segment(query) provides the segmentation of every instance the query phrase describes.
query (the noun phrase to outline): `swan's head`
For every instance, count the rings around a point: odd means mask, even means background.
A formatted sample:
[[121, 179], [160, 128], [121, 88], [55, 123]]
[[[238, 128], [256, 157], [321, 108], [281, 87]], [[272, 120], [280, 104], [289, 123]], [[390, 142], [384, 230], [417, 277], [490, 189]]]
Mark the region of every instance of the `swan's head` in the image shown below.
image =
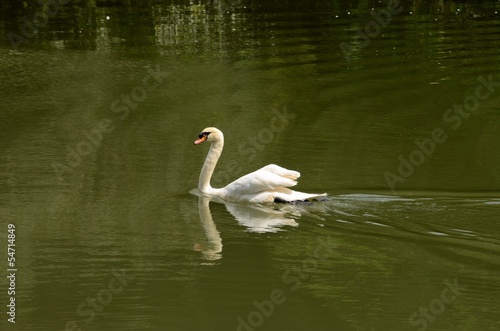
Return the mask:
[[200, 139], [197, 139], [194, 143], [195, 145], [200, 144], [206, 141], [213, 142], [223, 141], [223, 133], [218, 129], [214, 127], [207, 127], [202, 131], [198, 137]]

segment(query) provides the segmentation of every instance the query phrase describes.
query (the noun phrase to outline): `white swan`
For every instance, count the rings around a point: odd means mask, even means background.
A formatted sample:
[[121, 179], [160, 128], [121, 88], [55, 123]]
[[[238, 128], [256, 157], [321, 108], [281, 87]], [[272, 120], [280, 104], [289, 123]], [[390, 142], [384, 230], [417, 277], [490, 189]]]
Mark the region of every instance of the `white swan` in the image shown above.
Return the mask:
[[283, 168], [274, 164], [268, 165], [258, 170], [241, 177], [222, 188], [212, 188], [210, 184], [210, 180], [223, 149], [224, 141], [224, 137], [222, 132], [216, 128], [212, 127], [208, 127], [202, 131], [198, 138], [193, 144], [197, 145], [206, 141], [212, 143], [200, 174], [198, 188], [205, 195], [218, 197], [224, 200], [234, 202], [240, 202], [263, 203], [267, 204], [275, 202], [288, 202], [301, 201], [321, 196], [325, 196], [327, 194], [310, 194], [291, 190], [288, 188], [297, 184], [297, 180], [300, 176], [299, 172]]

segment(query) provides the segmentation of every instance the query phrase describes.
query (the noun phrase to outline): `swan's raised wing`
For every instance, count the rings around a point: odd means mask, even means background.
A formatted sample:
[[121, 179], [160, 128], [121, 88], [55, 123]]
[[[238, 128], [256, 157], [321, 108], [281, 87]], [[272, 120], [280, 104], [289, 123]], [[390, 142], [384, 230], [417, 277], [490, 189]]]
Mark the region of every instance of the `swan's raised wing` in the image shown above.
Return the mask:
[[300, 173], [296, 171], [286, 169], [276, 165], [270, 164], [260, 169], [241, 177], [238, 179], [232, 182], [222, 189], [227, 196], [241, 196], [259, 193], [260, 192], [270, 190], [274, 190], [281, 187], [291, 187], [297, 184], [296, 180], [300, 177]]
[[258, 170], [264, 170], [272, 173], [282, 177], [291, 179], [295, 181], [300, 177], [300, 173], [296, 171], [287, 169], [274, 164], [270, 164]]

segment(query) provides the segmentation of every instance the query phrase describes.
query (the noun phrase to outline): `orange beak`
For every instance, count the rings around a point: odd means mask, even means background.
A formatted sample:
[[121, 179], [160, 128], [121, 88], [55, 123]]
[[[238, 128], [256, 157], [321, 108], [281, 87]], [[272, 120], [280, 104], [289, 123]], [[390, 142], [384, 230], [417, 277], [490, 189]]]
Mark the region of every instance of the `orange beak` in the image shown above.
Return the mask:
[[203, 135], [200, 135], [199, 139], [198, 139], [193, 143], [196, 145], [200, 144], [206, 141], [207, 140], [207, 136]]

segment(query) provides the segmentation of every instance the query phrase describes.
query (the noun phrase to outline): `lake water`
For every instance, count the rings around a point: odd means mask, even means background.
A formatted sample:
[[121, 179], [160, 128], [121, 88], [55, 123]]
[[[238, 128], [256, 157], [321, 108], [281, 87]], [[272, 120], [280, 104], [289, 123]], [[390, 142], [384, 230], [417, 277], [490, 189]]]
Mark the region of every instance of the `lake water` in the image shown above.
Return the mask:
[[[9, 292], [8, 241], [1, 240], [1, 330], [500, 330], [500, 66], [500, 5], [496, 2], [386, 2], [310, 1], [166, 2], [63, 1], [59, 3], [27, 1], [1, 5], [0, 90], [3, 105], [0, 114], [0, 234], [8, 240], [8, 224], [15, 225], [15, 294]], [[254, 206], [226, 204], [193, 194], [208, 147], [192, 143], [206, 126], [216, 126], [224, 132], [226, 145], [212, 181], [215, 188], [267, 164], [273, 163], [302, 172], [297, 190], [329, 194], [329, 200], [311, 205]], [[15, 324], [9, 321], [9, 302], [15, 297]]]

